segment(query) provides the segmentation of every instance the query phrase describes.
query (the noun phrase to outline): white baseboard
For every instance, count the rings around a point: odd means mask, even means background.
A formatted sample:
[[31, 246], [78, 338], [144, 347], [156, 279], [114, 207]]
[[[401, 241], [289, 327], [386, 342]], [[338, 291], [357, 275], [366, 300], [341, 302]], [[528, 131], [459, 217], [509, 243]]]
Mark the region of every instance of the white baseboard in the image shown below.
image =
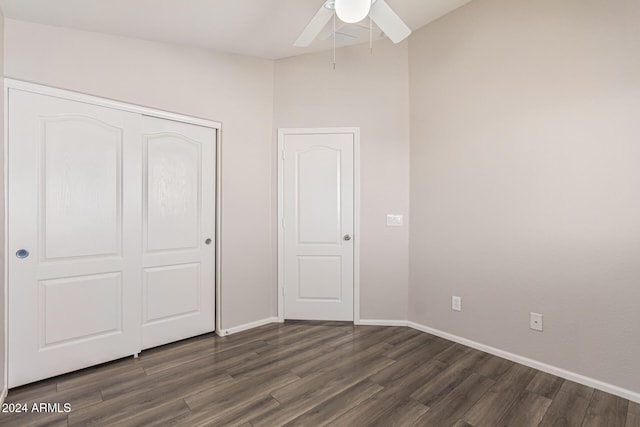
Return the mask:
[[414, 329], [434, 335], [491, 354], [538, 370], [590, 387], [639, 403], [640, 403], [640, 393], [629, 390], [598, 380], [588, 377], [529, 358], [502, 350], [464, 338], [436, 329], [413, 322], [408, 322], [408, 326]]
[[224, 336], [233, 334], [254, 328], [268, 324], [273, 323], [278, 323], [278, 317], [271, 317], [268, 318], [249, 323], [233, 327], [226, 329], [222, 329], [215, 332], [220, 336]]
[[404, 327], [408, 326], [408, 322], [405, 320], [379, 320], [361, 319], [353, 323], [359, 325], [382, 326], [397, 326]]

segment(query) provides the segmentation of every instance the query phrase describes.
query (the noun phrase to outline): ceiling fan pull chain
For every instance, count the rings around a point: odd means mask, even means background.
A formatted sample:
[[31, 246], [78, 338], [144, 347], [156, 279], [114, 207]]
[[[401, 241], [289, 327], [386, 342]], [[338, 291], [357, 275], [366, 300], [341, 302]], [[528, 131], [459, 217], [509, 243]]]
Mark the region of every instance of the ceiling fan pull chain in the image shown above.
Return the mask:
[[372, 27], [372, 19], [370, 15], [369, 17], [369, 21], [370, 39], [370, 55], [372, 55], [373, 51], [373, 44]]
[[336, 68], [336, 14], [334, 11], [333, 20], [333, 70], [337, 69]]

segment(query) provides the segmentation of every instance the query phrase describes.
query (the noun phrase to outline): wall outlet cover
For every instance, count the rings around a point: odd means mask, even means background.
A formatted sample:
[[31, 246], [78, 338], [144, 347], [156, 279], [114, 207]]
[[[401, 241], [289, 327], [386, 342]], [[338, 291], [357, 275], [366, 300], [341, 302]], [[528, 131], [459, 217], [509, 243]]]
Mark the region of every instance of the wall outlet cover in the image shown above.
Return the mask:
[[452, 310], [457, 311], [461, 311], [461, 297], [457, 296], [452, 296], [451, 304], [452, 306]]

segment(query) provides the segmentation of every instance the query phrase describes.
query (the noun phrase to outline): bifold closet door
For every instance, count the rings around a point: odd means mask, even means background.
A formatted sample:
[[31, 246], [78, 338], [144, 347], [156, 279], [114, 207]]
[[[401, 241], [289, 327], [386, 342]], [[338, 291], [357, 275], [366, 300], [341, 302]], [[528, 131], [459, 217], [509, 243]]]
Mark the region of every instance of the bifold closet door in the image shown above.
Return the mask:
[[141, 237], [140, 229], [142, 186], [140, 115], [92, 105], [9, 89], [8, 152], [8, 291], [9, 337], [8, 342], [9, 386], [12, 387], [140, 352], [140, 297]]
[[215, 200], [215, 153], [216, 129], [146, 116], [142, 120], [143, 138], [143, 207], [142, 349], [152, 347], [214, 330]]

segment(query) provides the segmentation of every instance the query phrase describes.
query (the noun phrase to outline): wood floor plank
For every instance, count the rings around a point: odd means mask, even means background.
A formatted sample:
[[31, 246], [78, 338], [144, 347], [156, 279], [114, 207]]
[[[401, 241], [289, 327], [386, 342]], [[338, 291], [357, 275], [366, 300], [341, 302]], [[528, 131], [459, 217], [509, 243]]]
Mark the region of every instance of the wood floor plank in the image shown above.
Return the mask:
[[[408, 375], [412, 374], [427, 364], [436, 362], [443, 370], [446, 365], [442, 362], [436, 360], [425, 356], [425, 352], [420, 349], [416, 349], [412, 354], [408, 354], [388, 367], [375, 374], [371, 374], [371, 380], [386, 387], [398, 380]], [[437, 346], [441, 344], [433, 344]]]
[[416, 421], [416, 425], [423, 426], [441, 426], [453, 424], [452, 420], [459, 420], [484, 394], [495, 382], [492, 380], [474, 373], [471, 373], [468, 377], [441, 399], [435, 402], [426, 413]]
[[[174, 369], [163, 371], [153, 375], [148, 375], [143, 378], [136, 378], [126, 379], [116, 383], [110, 383], [104, 384], [100, 390], [104, 400], [108, 400], [119, 397], [124, 394], [128, 394], [133, 390], [148, 390], [160, 387], [171, 391], [170, 387], [175, 387], [175, 390], [181, 391], [185, 390], [184, 384], [192, 384], [193, 387], [201, 387], [208, 381], [214, 381], [218, 378], [231, 378], [223, 367], [214, 363], [209, 358], [201, 358], [190, 363], [186, 363]], [[247, 353], [244, 357], [248, 360], [254, 360], [255, 353]]]
[[629, 402], [627, 417], [625, 427], [640, 427], [640, 404], [633, 402]]
[[306, 330], [300, 330], [292, 334], [292, 336], [284, 336], [280, 337], [276, 340], [271, 340], [267, 341], [268, 347], [259, 352], [262, 356], [266, 356], [284, 351], [290, 348], [300, 348], [312, 346], [319, 346], [328, 345], [334, 340], [350, 334], [342, 328], [317, 327]]
[[[395, 402], [383, 401], [378, 400], [373, 398], [373, 397], [364, 401], [338, 417], [333, 420], [331, 424], [339, 426], [357, 426], [355, 425], [370, 426], [375, 425], [376, 422], [384, 417], [386, 413], [392, 410]], [[419, 403], [415, 402], [414, 403], [419, 405]], [[403, 403], [407, 401], [404, 399]]]
[[495, 356], [490, 357], [482, 363], [475, 367], [474, 372], [478, 374], [492, 379], [497, 380], [505, 374], [515, 363], [505, 359]]
[[370, 361], [364, 362], [360, 365], [349, 369], [340, 369], [333, 372], [321, 372], [309, 375], [295, 382], [281, 388], [270, 394], [282, 404], [287, 404], [300, 399], [301, 396], [305, 398], [312, 397], [318, 401], [321, 393], [326, 397], [336, 394], [368, 378], [371, 374], [381, 370], [396, 362], [382, 357], [372, 358]]
[[116, 383], [125, 379], [137, 377], [143, 378], [146, 374], [141, 364], [131, 358], [131, 360], [123, 361], [121, 363], [109, 364], [88, 369], [82, 372], [75, 372], [68, 376], [63, 377], [57, 383], [57, 391], [63, 391], [73, 389], [83, 389], [88, 391], [97, 389], [97, 384], [112, 383]]
[[398, 359], [402, 358], [406, 355], [416, 351], [416, 349], [422, 349], [426, 348], [431, 341], [434, 341], [434, 337], [426, 334], [422, 334], [409, 339], [402, 343], [392, 344], [390, 345], [394, 346], [384, 353], [385, 356], [392, 359]]
[[384, 386], [384, 389], [375, 396], [377, 400], [390, 399], [401, 400], [409, 397], [417, 390], [425, 384], [429, 384], [442, 372], [446, 369], [446, 365], [442, 362], [432, 359], [417, 367], [411, 372], [406, 373], [404, 376], [395, 378], [394, 380], [386, 383], [378, 383]]
[[520, 365], [514, 364], [478, 401], [462, 418], [465, 421], [474, 426], [481, 427], [491, 427], [495, 425], [507, 411], [525, 389], [536, 374], [536, 370]]
[[586, 399], [590, 401], [593, 395], [594, 389], [565, 379], [560, 389], [560, 391], [571, 394], [575, 394]]
[[305, 340], [311, 341], [316, 340], [319, 342], [330, 342], [346, 335], [350, 335], [352, 327], [333, 327], [322, 325], [309, 325], [305, 328], [303, 324], [295, 325], [293, 330], [286, 334], [280, 334], [266, 340], [270, 348], [281, 348], [293, 345], [301, 344], [300, 341]]
[[28, 412], [26, 413], [9, 413], [11, 414], [4, 413], [0, 414], [0, 424], [4, 427], [30, 427], [53, 426], [57, 427], [60, 426], [67, 426], [67, 414], [49, 413]]
[[270, 394], [283, 405], [277, 410], [263, 416], [258, 420], [252, 420], [252, 424], [268, 426], [284, 424], [319, 405], [323, 405], [325, 401], [363, 381], [372, 374], [396, 362], [378, 355], [373, 355], [368, 359], [362, 359], [360, 365], [343, 367], [332, 372], [320, 372], [308, 375], [295, 382], [285, 386]]
[[199, 411], [194, 411], [190, 414], [184, 417], [179, 418], [165, 425], [177, 425], [193, 427], [220, 426], [236, 426], [246, 424], [250, 425], [249, 421], [253, 418], [260, 418], [270, 411], [279, 407], [280, 405], [275, 399], [268, 395], [266, 395], [256, 400], [250, 400], [234, 407], [234, 409], [223, 412], [214, 411], [207, 408], [203, 408]]
[[[255, 427], [267, 427], [284, 425], [319, 406], [324, 406], [325, 402], [338, 395], [351, 400], [357, 399], [365, 394], [369, 396], [381, 389], [381, 387], [365, 380], [347, 387], [335, 383], [324, 386], [317, 390], [312, 390], [296, 399], [292, 399], [285, 403], [282, 403], [278, 410], [272, 410], [261, 416], [251, 420], [251, 424]], [[344, 390], [353, 390], [353, 393], [343, 394]], [[361, 387], [353, 387], [360, 383]]]
[[251, 375], [258, 375], [268, 370], [273, 371], [278, 369], [278, 366], [296, 366], [310, 360], [318, 358], [321, 354], [332, 352], [332, 348], [324, 345], [325, 341], [329, 340], [340, 335], [340, 331], [333, 331], [327, 330], [320, 333], [316, 333], [303, 339], [299, 339], [294, 343], [286, 345], [276, 345], [270, 346], [270, 351], [264, 351], [258, 353], [260, 357], [252, 361], [234, 366], [226, 371], [232, 376], [236, 378]]
[[403, 343], [412, 338], [416, 336], [425, 335], [429, 335], [433, 339], [438, 338], [429, 334], [425, 334], [422, 332], [411, 328], [403, 327], [389, 327], [394, 331], [393, 335], [392, 335], [385, 339], [385, 342], [394, 346]]
[[465, 356], [465, 355], [472, 350], [468, 347], [461, 344], [448, 341], [451, 345], [447, 347], [443, 350], [434, 356], [434, 358], [448, 364], [451, 364], [455, 362], [459, 359]]
[[429, 410], [429, 408], [411, 399], [403, 399], [391, 404], [383, 405], [388, 408], [383, 413], [370, 424], [371, 426], [388, 427], [395, 427], [408, 426], [412, 425]]
[[140, 427], [161, 426], [165, 426], [177, 418], [191, 413], [190, 409], [182, 399], [178, 399], [159, 405], [154, 405], [134, 414], [130, 417], [118, 420], [117, 427]]
[[38, 392], [37, 394], [25, 395], [22, 396], [10, 394], [5, 401], [8, 403], [14, 403], [27, 404], [30, 408], [35, 403], [51, 403], [70, 404], [73, 409], [76, 410], [102, 402], [102, 396], [99, 390], [94, 387], [94, 390], [87, 391], [81, 387], [58, 392], [55, 388], [44, 392]]
[[595, 390], [588, 407], [582, 427], [596, 427], [600, 426], [617, 427], [624, 427], [626, 423], [626, 417], [629, 402], [624, 399], [604, 392], [599, 390]]
[[337, 425], [334, 420], [354, 407], [365, 401], [384, 388], [379, 385], [367, 380], [360, 382], [310, 409], [303, 414], [295, 418], [285, 425], [290, 426], [314, 426]]
[[158, 384], [147, 384], [143, 386], [134, 388], [130, 391], [113, 398], [92, 406], [68, 413], [69, 425], [111, 425], [133, 417], [157, 405], [161, 405], [167, 401], [171, 402], [182, 397], [181, 393], [185, 394], [203, 392], [211, 388], [222, 389], [227, 385], [234, 382], [233, 378], [225, 374], [208, 379], [205, 383], [197, 383], [191, 382], [181, 383], [177, 377], [164, 383]]
[[447, 363], [451, 363], [456, 360], [452, 358], [444, 360], [436, 356], [441, 354], [454, 345], [451, 341], [445, 340], [439, 337], [431, 336], [431, 339], [427, 341], [424, 345], [408, 353], [402, 355], [402, 357], [398, 357], [398, 360], [403, 359], [407, 356], [412, 354], [416, 352], [420, 353], [424, 359], [430, 359], [434, 358], [443, 361]]
[[150, 375], [168, 370], [179, 368], [179, 366], [204, 358], [210, 359], [212, 363], [221, 363], [230, 359], [244, 360], [247, 353], [257, 356], [256, 350], [267, 346], [267, 342], [260, 340], [255, 340], [224, 350], [215, 349], [211, 346], [199, 348], [195, 348], [190, 352], [188, 347], [177, 349], [168, 349], [166, 353], [160, 358], [150, 358], [143, 352], [139, 359], [146, 374]]
[[581, 426], [584, 419], [590, 401], [577, 394], [572, 394], [559, 391], [555, 395], [551, 404], [547, 410], [539, 426], [552, 427], [560, 427]]
[[16, 402], [36, 397], [45, 394], [57, 392], [57, 383], [61, 377], [55, 377], [15, 388], [12, 388], [6, 399], [7, 402]]
[[497, 426], [505, 426], [534, 427], [539, 425], [552, 401], [535, 393], [524, 391], [496, 425]]
[[547, 398], [553, 399], [559, 391], [565, 381], [564, 379], [555, 376], [541, 371], [538, 371], [536, 375], [532, 380], [527, 387], [527, 390]]
[[225, 386], [208, 388], [202, 391], [187, 393], [185, 399], [191, 410], [200, 410], [206, 406], [208, 410], [217, 410], [221, 412], [229, 410], [236, 406], [244, 404], [249, 401], [256, 400], [292, 382], [300, 380], [300, 378], [290, 373], [283, 374], [275, 377], [270, 373], [256, 377], [248, 377], [225, 384]]
[[360, 325], [355, 327], [352, 334], [348, 334], [338, 339], [326, 343], [337, 350], [344, 346], [348, 346], [350, 349], [361, 344], [370, 345], [371, 342], [385, 342], [394, 338], [394, 328], [387, 327], [365, 326]]
[[317, 357], [309, 359], [302, 363], [292, 366], [291, 371], [297, 375], [303, 376], [319, 372], [324, 372], [353, 367], [357, 366], [364, 360], [375, 359], [383, 357], [387, 360], [392, 360], [381, 355], [385, 350], [389, 348], [389, 344], [383, 342], [375, 343], [371, 342], [369, 346], [362, 345], [355, 348], [342, 346], [334, 351], [328, 351], [317, 355]]
[[474, 367], [480, 364], [490, 356], [477, 350], [469, 349], [463, 356], [450, 365], [431, 381], [412, 393], [411, 397], [417, 401], [427, 406], [431, 407], [439, 400], [445, 396], [468, 378], [474, 371]]
[[290, 367], [318, 358], [321, 354], [330, 352], [327, 348], [322, 347], [320, 348], [301, 348], [271, 357], [260, 357], [235, 366], [227, 370], [229, 374], [238, 379], [250, 377], [262, 376], [266, 374], [277, 375], [292, 371]]

